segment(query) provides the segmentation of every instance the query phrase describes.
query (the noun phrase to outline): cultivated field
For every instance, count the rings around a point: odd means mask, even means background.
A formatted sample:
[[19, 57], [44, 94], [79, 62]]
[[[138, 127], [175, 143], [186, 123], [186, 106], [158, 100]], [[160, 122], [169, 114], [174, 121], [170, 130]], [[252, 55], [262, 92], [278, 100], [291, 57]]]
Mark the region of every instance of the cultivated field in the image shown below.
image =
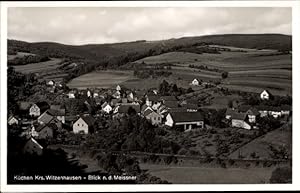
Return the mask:
[[26, 74], [29, 73], [43, 73], [52, 71], [56, 69], [59, 65], [61, 61], [61, 59], [55, 58], [51, 58], [51, 60], [45, 62], [33, 63], [28, 64], [24, 65], [12, 66], [16, 69], [15, 70]]
[[[189, 81], [195, 78], [201, 79], [206, 81], [210, 80], [222, 80], [222, 87], [223, 86], [229, 88], [229, 89], [256, 92], [260, 92], [264, 88], [268, 89], [273, 93], [277, 95], [291, 95], [292, 91], [292, 58], [290, 54], [278, 55], [277, 50], [262, 50], [238, 48], [219, 46], [229, 48], [235, 51], [221, 51], [221, 54], [210, 54], [208, 53], [198, 54], [186, 52], [173, 52], [162, 54], [157, 56], [147, 57], [134, 62], [134, 63], [142, 65], [143, 61], [146, 65], [151, 65], [163, 63], [169, 63], [176, 66], [172, 66], [172, 76], [181, 78], [185, 80]], [[199, 65], [206, 66], [210, 69], [217, 69], [229, 72], [228, 78], [223, 80], [221, 79], [221, 73], [210, 70], [206, 70], [191, 68], [188, 65], [201, 66]], [[237, 51], [242, 49], [244, 52]]]
[[150, 164], [140, 164], [141, 168], [148, 170], [150, 174], [159, 177], [164, 180], [166, 180], [172, 183], [179, 184], [255, 184], [268, 183], [274, 168], [270, 167], [271, 168], [251, 168], [247, 169], [241, 168], [212, 168], [192, 167], [170, 166]]
[[70, 81], [67, 85], [68, 87], [73, 88], [84, 89], [89, 87], [102, 88], [107, 88], [120, 84], [124, 83], [126, 81], [134, 79], [132, 71], [113, 71], [107, 70], [109, 71], [101, 71], [89, 73], [78, 77]]

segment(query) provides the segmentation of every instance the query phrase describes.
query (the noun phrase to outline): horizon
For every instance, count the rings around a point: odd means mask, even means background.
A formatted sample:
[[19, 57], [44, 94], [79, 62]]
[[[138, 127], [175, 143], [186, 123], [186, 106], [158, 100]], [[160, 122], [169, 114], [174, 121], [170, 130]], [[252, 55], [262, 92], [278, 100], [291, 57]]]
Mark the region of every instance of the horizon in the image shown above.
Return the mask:
[[220, 34], [267, 34], [271, 33], [292, 35], [292, 13], [291, 8], [281, 7], [252, 7], [248, 8], [242, 7], [184, 7], [180, 8], [176, 7], [88, 7], [82, 8], [54, 7], [10, 7], [8, 10], [8, 39], [20, 39], [27, 42], [55, 42], [67, 45], [111, 44], [121, 42], [130, 42], [140, 40], [155, 41], [171, 39], [175, 38], [200, 36]]
[[203, 37], [206, 36], [215, 36], [238, 35], [279, 35], [288, 36], [292, 37], [292, 34], [274, 33], [243, 33], [245, 34], [239, 33], [235, 33], [237, 34], [220, 34], [202, 35], [190, 36], [186, 36], [175, 38], [164, 39], [150, 40], [139, 39], [130, 41], [117, 42], [105, 43], [96, 43], [78, 44], [67, 44], [59, 42], [51, 41], [39, 41], [33, 42], [24, 40], [16, 39], [11, 39], [9, 38], [6, 40], [11, 41], [19, 41], [29, 43], [33, 43], [31, 44], [38, 43], [51, 43], [64, 45], [71, 46], [80, 46], [95, 45], [99, 45], [114, 44], [131, 43], [143, 41], [148, 42], [162, 41], [166, 41], [174, 39], [175, 40], [185, 38]]

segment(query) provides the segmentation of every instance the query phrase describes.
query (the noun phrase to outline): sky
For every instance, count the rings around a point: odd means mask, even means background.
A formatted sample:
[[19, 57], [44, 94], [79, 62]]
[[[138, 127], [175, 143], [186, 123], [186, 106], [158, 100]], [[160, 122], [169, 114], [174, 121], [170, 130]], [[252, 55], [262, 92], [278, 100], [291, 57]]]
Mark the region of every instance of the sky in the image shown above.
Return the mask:
[[16, 7], [8, 9], [8, 38], [13, 39], [31, 42], [43, 42], [47, 41], [75, 45], [103, 43], [111, 43], [142, 40], [159, 40], [184, 37], [189, 36], [196, 36], [217, 34], [248, 33], [278, 33], [291, 35], [292, 31], [292, 13], [291, 8], [278, 7], [276, 8], [261, 8], [257, 7], [249, 8], [230, 7], [206, 8], [201, 7], [187, 8], [181, 7], [173, 8], [129, 7], [90, 7], [81, 8], [51, 7]]

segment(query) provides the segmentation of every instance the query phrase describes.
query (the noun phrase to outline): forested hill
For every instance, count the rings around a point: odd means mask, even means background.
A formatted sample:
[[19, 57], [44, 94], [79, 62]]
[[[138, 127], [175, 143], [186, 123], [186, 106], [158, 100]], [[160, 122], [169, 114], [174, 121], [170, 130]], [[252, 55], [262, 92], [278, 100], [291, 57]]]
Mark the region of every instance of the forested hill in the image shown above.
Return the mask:
[[97, 68], [110, 68], [117, 67], [129, 62], [140, 59], [144, 57], [150, 56], [177, 50], [186, 47], [195, 46], [205, 44], [214, 44], [238, 47], [247, 48], [265, 49], [288, 50], [292, 50], [292, 37], [288, 35], [276, 34], [228, 34], [224, 35], [214, 35], [191, 37], [185, 37], [177, 39], [173, 39], [157, 41], [148, 41], [142, 40], [133, 42], [129, 42], [110, 44], [93, 44], [76, 46], [72, 45], [67, 45], [50, 42], [30, 43], [22, 41], [12, 40], [8, 40], [8, 52], [11, 53], [18, 51], [26, 52], [58, 58], [66, 58], [83, 61], [85, 65], [81, 66], [81, 68], [77, 69], [77, 73], [83, 74], [84, 73], [89, 72]]

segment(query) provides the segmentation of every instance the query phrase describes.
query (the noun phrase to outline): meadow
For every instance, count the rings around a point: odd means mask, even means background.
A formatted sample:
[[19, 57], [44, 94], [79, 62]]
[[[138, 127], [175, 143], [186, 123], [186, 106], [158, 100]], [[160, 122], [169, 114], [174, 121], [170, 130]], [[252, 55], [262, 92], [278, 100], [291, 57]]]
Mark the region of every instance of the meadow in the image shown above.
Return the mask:
[[[275, 50], [262, 50], [252, 49], [236, 48], [225, 46], [224, 47], [234, 50], [244, 50], [242, 51], [221, 51], [221, 54], [212, 54], [208, 53], [198, 54], [186, 52], [171, 52], [155, 56], [147, 57], [134, 62], [136, 64], [141, 64], [154, 65], [162, 63], [168, 63], [173, 64], [172, 69], [172, 76], [178, 77], [184, 80], [190, 81], [196, 78], [206, 81], [213, 80], [221, 80], [221, 86], [234, 90], [246, 91], [259, 93], [263, 89], [268, 89], [276, 95], [292, 95], [292, 58], [290, 54], [280, 54]], [[221, 71], [226, 71], [229, 73], [227, 79], [222, 79], [220, 72], [213, 71], [212, 69], [217, 69]], [[203, 69], [190, 68], [189, 65], [200, 66], [206, 66], [211, 70], [201, 70]]]
[[217, 168], [213, 167], [209, 168], [203, 167], [191, 167], [175, 166], [171, 166], [151, 164], [140, 164], [140, 168], [147, 170], [152, 175], [159, 177], [172, 183], [179, 184], [255, 184], [268, 183], [274, 168], [248, 168], [250, 169], [242, 168]]
[[105, 71], [97, 71], [83, 75], [71, 80], [67, 85], [68, 87], [73, 88], [83, 89], [91, 87], [96, 88], [108, 88], [114, 86], [118, 84], [122, 85], [125, 81], [134, 79], [132, 71], [122, 71], [109, 70]]

